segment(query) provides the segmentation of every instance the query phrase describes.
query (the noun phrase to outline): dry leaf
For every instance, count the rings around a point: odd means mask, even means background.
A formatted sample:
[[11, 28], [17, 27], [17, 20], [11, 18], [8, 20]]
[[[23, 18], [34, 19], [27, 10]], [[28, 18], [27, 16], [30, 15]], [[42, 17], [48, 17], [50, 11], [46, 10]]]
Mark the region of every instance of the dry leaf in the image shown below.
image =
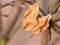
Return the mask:
[[49, 26], [49, 22], [51, 18], [51, 14], [47, 14], [49, 15], [42, 17], [38, 19], [39, 23], [32, 29], [32, 35], [39, 34], [40, 32], [44, 32]]
[[22, 20], [23, 26], [26, 31], [29, 30], [31, 30], [36, 24], [37, 26], [38, 21], [37, 23], [36, 17], [38, 16], [39, 8], [37, 3], [34, 4], [30, 6], [30, 7], [25, 14]]
[[49, 26], [49, 22], [51, 18], [51, 14], [49, 14], [46, 16], [45, 16], [38, 18], [38, 21], [37, 18], [39, 10], [38, 4], [36, 2], [34, 5], [30, 6], [30, 7], [25, 14], [22, 20], [23, 26], [26, 31], [31, 30], [32, 32], [32, 36], [31, 36], [32, 38], [35, 34], [39, 34], [41, 32], [47, 31], [46, 30]]

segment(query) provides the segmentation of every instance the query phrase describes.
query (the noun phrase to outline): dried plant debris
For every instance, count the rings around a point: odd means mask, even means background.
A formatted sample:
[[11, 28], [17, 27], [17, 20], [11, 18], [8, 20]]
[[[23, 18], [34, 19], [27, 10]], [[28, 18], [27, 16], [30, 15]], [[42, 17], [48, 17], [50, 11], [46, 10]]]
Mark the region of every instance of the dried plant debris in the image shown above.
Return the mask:
[[49, 14], [46, 16], [41, 17], [38, 19], [38, 23], [32, 30], [32, 35], [39, 34], [41, 32], [47, 31], [46, 30], [49, 26], [49, 22], [51, 18], [51, 15]]
[[[39, 17], [38, 17], [40, 15], [38, 15], [39, 9], [38, 4], [36, 3], [30, 6], [30, 7], [25, 14], [22, 20], [23, 26], [26, 31], [27, 31], [31, 30], [32, 32], [32, 36], [30, 37], [33, 37], [33, 35], [38, 34], [41, 32], [47, 31], [46, 30], [49, 26], [49, 22], [51, 18], [51, 14], [46, 15], [48, 16]], [[38, 18], [37, 20], [37, 16]]]
[[30, 7], [25, 14], [22, 21], [23, 22], [23, 26], [25, 30], [31, 30], [36, 24], [37, 26], [38, 21], [37, 23], [36, 17], [38, 16], [39, 8], [37, 3], [36, 3], [31, 6]]

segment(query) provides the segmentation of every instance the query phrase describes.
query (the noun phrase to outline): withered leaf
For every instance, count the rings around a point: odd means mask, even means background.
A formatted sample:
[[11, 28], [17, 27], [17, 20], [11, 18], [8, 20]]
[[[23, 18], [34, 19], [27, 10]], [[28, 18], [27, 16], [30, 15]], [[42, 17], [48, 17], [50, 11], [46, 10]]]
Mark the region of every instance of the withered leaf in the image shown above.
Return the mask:
[[25, 14], [22, 20], [23, 26], [26, 31], [33, 29], [34, 26], [37, 25], [38, 21], [37, 23], [36, 17], [38, 16], [39, 8], [37, 3], [36, 3], [32, 5], [31, 5]]
[[38, 19], [38, 23], [32, 30], [32, 35], [39, 34], [41, 32], [47, 31], [46, 30], [49, 26], [49, 22], [51, 18], [51, 14], [47, 14], [49, 15], [41, 17]]
[[[37, 3], [34, 4], [31, 6], [30, 7], [25, 14], [22, 20], [23, 26], [26, 31], [31, 30], [32, 31], [32, 36], [34, 36], [35, 34], [39, 34], [40, 32], [43, 32], [46, 31], [47, 28], [49, 27], [49, 22], [51, 18], [51, 14], [48, 14], [47, 16], [43, 16], [43, 17], [38, 16], [39, 8]], [[38, 16], [38, 17], [37, 16]]]

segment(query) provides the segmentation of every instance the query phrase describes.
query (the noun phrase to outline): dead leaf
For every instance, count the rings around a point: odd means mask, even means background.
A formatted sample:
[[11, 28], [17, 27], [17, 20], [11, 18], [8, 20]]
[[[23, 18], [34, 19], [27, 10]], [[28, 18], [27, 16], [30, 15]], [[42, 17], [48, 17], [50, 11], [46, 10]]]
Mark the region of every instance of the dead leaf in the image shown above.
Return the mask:
[[46, 15], [48, 16], [41, 17], [38, 19], [39, 23], [32, 29], [32, 35], [39, 34], [41, 32], [47, 31], [46, 30], [49, 26], [49, 22], [51, 18], [51, 14]]
[[51, 18], [51, 14], [49, 14], [46, 16], [40, 17], [37, 19], [38, 14], [39, 10], [38, 4], [36, 2], [34, 5], [30, 6], [30, 7], [25, 14], [22, 20], [23, 26], [26, 31], [31, 30], [32, 32], [32, 36], [30, 37], [34, 37], [33, 36], [40, 33], [41, 32], [42, 32], [46, 31], [49, 26], [49, 22]]
[[38, 21], [37, 23], [36, 17], [38, 16], [39, 8], [37, 3], [34, 4], [30, 6], [30, 7], [25, 14], [22, 20], [23, 26], [26, 31], [31, 30], [36, 24], [37, 26]]

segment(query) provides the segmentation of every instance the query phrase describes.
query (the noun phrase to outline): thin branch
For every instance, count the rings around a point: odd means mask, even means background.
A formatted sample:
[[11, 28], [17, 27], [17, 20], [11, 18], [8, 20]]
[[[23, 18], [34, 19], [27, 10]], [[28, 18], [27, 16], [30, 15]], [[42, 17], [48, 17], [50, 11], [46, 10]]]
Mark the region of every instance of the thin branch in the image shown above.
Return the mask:
[[[54, 26], [55, 26], [59, 29], [60, 29], [60, 28], [55, 22]], [[60, 31], [60, 30], [59, 30], [59, 31]]]
[[56, 13], [58, 9], [60, 6], [60, 1], [59, 3], [56, 7], [54, 11], [50, 12], [52, 14]]
[[[39, 7], [40, 12], [44, 15], [46, 15], [44, 11]], [[32, 5], [33, 3], [34, 5], [34, 2], [26, 1], [28, 3]]]
[[20, 1], [19, 2], [15, 1], [12, 1], [12, 2], [4, 4], [3, 6], [2, 3], [0, 7], [3, 7], [1, 8], [8, 6], [12, 6], [12, 8], [15, 4], [16, 5], [20, 7], [25, 8], [27, 7], [19, 3]]
[[59, 32], [60, 28], [59, 30], [54, 24], [52, 28], [52, 29], [60, 35], [60, 30]]
[[2, 3], [0, 7], [5, 7], [11, 5], [12, 7], [14, 3], [18, 1], [12, 1], [12, 2], [2, 5]]
[[[50, 0], [51, 2], [49, 6], [49, 13], [53, 14], [52, 15], [52, 19], [51, 19], [53, 27], [52, 27], [54, 31], [58, 33], [60, 36], [60, 27], [54, 22], [60, 21], [60, 11], [57, 11], [60, 6], [60, 0]], [[54, 3], [54, 4], [53, 5], [53, 3]]]
[[48, 7], [48, 11], [49, 9], [48, 13], [52, 13], [52, 14], [56, 12], [58, 6], [57, 6], [60, 2], [59, 0], [50, 0]]
[[60, 11], [56, 12], [56, 13], [52, 15], [52, 20], [51, 18], [52, 22], [55, 22], [60, 20]]

